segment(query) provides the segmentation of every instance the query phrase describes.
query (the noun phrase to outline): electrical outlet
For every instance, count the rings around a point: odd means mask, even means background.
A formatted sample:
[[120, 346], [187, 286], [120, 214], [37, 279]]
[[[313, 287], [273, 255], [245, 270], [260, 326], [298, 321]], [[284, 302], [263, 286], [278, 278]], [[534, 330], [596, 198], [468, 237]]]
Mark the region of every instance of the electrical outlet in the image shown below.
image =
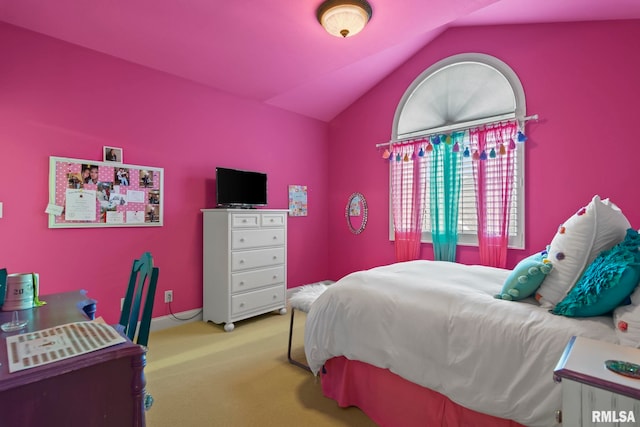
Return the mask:
[[173, 301], [173, 291], [171, 290], [166, 290], [164, 294], [164, 301], [165, 303], [169, 303]]

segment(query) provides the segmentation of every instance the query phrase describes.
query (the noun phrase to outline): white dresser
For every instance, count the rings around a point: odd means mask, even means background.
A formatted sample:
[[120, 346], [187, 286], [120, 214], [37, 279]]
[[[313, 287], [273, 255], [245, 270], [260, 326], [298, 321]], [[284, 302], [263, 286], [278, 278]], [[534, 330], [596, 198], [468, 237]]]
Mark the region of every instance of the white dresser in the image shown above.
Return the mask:
[[640, 380], [615, 373], [606, 368], [605, 360], [620, 360], [640, 365], [640, 350], [582, 337], [573, 337], [568, 344], [554, 372], [554, 378], [562, 384], [562, 411], [560, 416], [562, 427], [578, 427], [595, 426], [599, 427], [616, 426], [640, 426]]
[[224, 330], [230, 333], [234, 328], [234, 322], [278, 309], [282, 315], [286, 313], [287, 231], [287, 210], [255, 209], [203, 209], [204, 282], [203, 287], [203, 320], [218, 324], [225, 323]]

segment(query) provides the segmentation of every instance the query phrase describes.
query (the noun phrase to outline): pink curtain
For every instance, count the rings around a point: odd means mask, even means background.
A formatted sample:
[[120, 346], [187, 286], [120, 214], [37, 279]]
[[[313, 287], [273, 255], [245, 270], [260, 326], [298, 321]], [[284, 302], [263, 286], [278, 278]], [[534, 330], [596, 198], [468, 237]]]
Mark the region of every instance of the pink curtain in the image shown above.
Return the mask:
[[425, 142], [417, 142], [394, 146], [391, 155], [392, 199], [395, 239], [395, 250], [397, 262], [419, 259], [420, 255], [423, 215], [425, 206], [426, 182], [426, 159], [420, 147]]
[[517, 124], [514, 122], [470, 131], [470, 140], [473, 153], [473, 166], [476, 195], [476, 204], [478, 220], [478, 234], [480, 257], [481, 264], [495, 267], [506, 268], [509, 233], [509, 215], [511, 206], [514, 181], [515, 153], [515, 140], [517, 133]]

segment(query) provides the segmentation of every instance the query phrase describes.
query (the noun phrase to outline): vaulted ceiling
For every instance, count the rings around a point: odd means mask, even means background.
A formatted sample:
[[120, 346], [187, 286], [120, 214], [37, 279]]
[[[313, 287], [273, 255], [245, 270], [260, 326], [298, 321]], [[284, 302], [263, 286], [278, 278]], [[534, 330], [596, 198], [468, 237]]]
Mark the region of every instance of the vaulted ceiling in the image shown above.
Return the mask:
[[21, 27], [233, 94], [324, 121], [329, 121], [434, 38], [451, 26], [631, 19], [640, 19], [640, 0], [370, 0], [374, 13], [369, 24], [359, 35], [344, 39], [331, 36], [317, 23], [315, 12], [322, 0], [4, 0], [0, 0], [0, 21]]

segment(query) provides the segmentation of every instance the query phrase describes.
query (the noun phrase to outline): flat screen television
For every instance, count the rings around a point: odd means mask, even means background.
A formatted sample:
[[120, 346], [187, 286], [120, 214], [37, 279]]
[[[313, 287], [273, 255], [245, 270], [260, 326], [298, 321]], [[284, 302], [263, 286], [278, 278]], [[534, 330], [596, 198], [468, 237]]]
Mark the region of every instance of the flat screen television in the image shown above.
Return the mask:
[[228, 168], [216, 167], [216, 203], [218, 207], [226, 207], [253, 208], [267, 205], [267, 174], [254, 171], [247, 171]]

